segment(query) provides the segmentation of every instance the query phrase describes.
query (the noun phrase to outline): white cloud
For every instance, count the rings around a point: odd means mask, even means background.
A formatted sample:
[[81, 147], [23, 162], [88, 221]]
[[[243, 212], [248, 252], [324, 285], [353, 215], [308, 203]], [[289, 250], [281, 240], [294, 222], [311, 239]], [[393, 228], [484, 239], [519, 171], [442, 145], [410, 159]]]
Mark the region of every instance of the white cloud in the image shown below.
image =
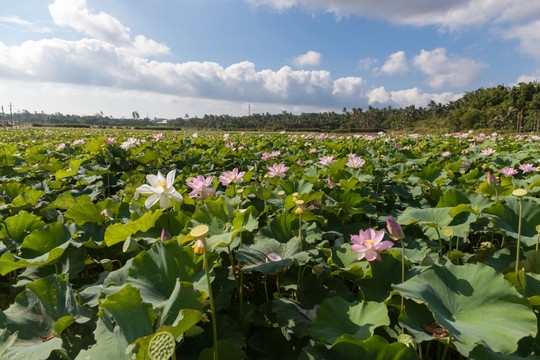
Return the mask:
[[310, 67], [318, 66], [320, 63], [322, 58], [321, 54], [315, 51], [310, 50], [304, 54], [298, 56], [293, 59], [293, 64], [299, 68]]
[[409, 70], [407, 60], [404, 51], [399, 51], [392, 54], [388, 57], [386, 61], [380, 69], [376, 69], [375, 72], [377, 74], [382, 74], [391, 75], [398, 74], [403, 75]]
[[[154, 60], [148, 58], [171, 53], [169, 47], [140, 35], [132, 36], [129, 29], [112, 16], [103, 12], [95, 13], [89, 10], [85, 0], [57, 0], [48, 8], [56, 24], [73, 28], [86, 35], [78, 40], [66, 40], [55, 38], [24, 42], [14, 46], [9, 46], [0, 41], [0, 77], [3, 81], [45, 84], [41, 88], [46, 90], [39, 94], [37, 89], [25, 98], [30, 99], [47, 94], [51, 103], [61, 104], [68, 101], [69, 105], [82, 102], [73, 100], [77, 96], [85, 100], [91, 96], [110, 104], [114, 98], [121, 99], [124, 107], [128, 107], [130, 93], [134, 95], [131, 104], [143, 99], [146, 104], [159, 101], [168, 109], [173, 108], [167, 104], [203, 103], [222, 104], [211, 112], [226, 108], [226, 104], [268, 104], [258, 108], [277, 108], [281, 106], [308, 109], [325, 109], [367, 105], [373, 103], [384, 105], [401, 105], [409, 102], [422, 101], [437, 94], [424, 94], [418, 89], [403, 90], [399, 92], [386, 92], [384, 88], [370, 89], [362, 77], [351, 77], [333, 78], [330, 72], [325, 70], [302, 70], [284, 66], [277, 70], [267, 69], [258, 70], [254, 63], [245, 60], [226, 67], [214, 62], [190, 62], [178, 63]], [[390, 57], [383, 67], [387, 73], [398, 73], [404, 69], [405, 53], [399, 52]], [[297, 66], [318, 66], [321, 61], [321, 54], [314, 51], [309, 51], [295, 59]], [[419, 56], [418, 65], [432, 77], [440, 76], [436, 69], [431, 72]], [[0, 88], [2, 97], [11, 98], [10, 90]], [[83, 89], [99, 89], [85, 97]], [[449, 65], [444, 52], [440, 67]], [[436, 58], [434, 53], [426, 52], [425, 57]]]
[[0, 23], [6, 23], [20, 25], [29, 26], [32, 24], [31, 23], [25, 20], [24, 20], [17, 16], [0, 16]]
[[124, 51], [129, 51], [140, 56], [155, 55], [166, 55], [170, 54], [169, 48], [165, 44], [160, 44], [141, 35], [136, 36], [135, 41], [130, 40], [130, 29], [122, 25], [118, 19], [106, 13], [102, 12], [95, 14], [91, 13], [87, 6], [86, 0], [56, 0], [53, 4], [49, 5], [49, 10], [54, 22], [58, 25], [71, 27], [92, 37], [110, 44], [124, 48]]
[[357, 70], [369, 71], [378, 61], [377, 59], [369, 57], [368, 57], [366, 58], [365, 58], [358, 60], [357, 65]]
[[386, 91], [384, 87], [380, 87], [368, 92], [369, 105], [377, 103], [381, 105], [391, 103], [396, 104], [401, 107], [405, 107], [410, 105], [421, 106], [425, 106], [432, 100], [438, 103], [447, 103], [451, 101], [456, 100], [463, 95], [457, 95], [450, 92], [446, 92], [438, 94], [434, 93], [425, 93], [420, 88], [415, 88], [396, 91]]
[[518, 77], [518, 78], [515, 84], [508, 84], [512, 86], [520, 83], [539, 82], [540, 82], [540, 70], [535, 74], [524, 74]]
[[468, 86], [479, 80], [481, 71], [486, 65], [469, 58], [465, 58], [454, 56], [450, 58], [446, 55], [446, 49], [442, 48], [438, 48], [431, 51], [421, 50], [420, 54], [414, 57], [413, 62], [416, 67], [429, 76], [428, 82], [429, 86], [436, 89], [445, 86], [461, 87]]
[[520, 43], [520, 50], [524, 53], [531, 55], [538, 61], [540, 61], [540, 46], [537, 45], [540, 44], [540, 20], [536, 20], [536, 21], [519, 25], [515, 25], [504, 33], [504, 37], [511, 39], [518, 39]]
[[254, 5], [266, 5], [282, 11], [294, 7], [300, 7], [310, 11], [321, 11], [334, 13], [339, 18], [352, 15], [382, 19], [397, 24], [404, 24], [418, 26], [437, 26], [442, 31], [457, 31], [488, 26], [491, 31], [507, 39], [517, 39], [520, 43], [520, 49], [525, 53], [540, 59], [540, 47], [536, 46], [540, 32], [540, 2], [536, 0], [389, 0], [382, 1], [361, 0], [243, 0]]

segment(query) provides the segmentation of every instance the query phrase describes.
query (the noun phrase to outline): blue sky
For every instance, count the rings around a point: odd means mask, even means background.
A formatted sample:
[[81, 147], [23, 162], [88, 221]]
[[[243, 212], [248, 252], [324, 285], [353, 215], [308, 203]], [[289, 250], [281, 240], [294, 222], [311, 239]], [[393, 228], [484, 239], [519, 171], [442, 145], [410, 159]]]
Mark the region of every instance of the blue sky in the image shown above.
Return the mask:
[[129, 117], [136, 109], [142, 116], [173, 118], [185, 115], [223, 114], [244, 115], [250, 110], [257, 113], [335, 111], [346, 108], [424, 106], [431, 100], [446, 103], [478, 88], [502, 84], [510, 86], [522, 81], [534, 81], [540, 78], [540, 6], [538, 0], [380, 0], [101, 0], [19, 0], [5, 3], [0, 18], [0, 103], [5, 108], [11, 101], [15, 110], [42, 111], [47, 113], [86, 114], [102, 113], [117, 117]]

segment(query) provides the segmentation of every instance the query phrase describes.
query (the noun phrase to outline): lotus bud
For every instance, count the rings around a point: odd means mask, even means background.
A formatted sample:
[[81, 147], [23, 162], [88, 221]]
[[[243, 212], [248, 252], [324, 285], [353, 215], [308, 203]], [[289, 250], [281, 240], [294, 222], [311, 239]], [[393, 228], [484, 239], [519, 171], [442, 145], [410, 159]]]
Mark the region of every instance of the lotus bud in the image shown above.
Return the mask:
[[404, 238], [405, 236], [403, 230], [399, 224], [394, 220], [390, 218], [387, 218], [387, 229], [390, 234], [390, 238], [394, 240], [400, 240]]
[[496, 177], [490, 172], [488, 172], [487, 175], [487, 180], [490, 185], [497, 185], [498, 181]]
[[200, 239], [198, 239], [193, 246], [194, 253], [199, 255], [204, 253], [206, 250], [206, 245], [204, 241]]
[[327, 180], [328, 182], [328, 186], [331, 190], [335, 185], [335, 183], [330, 176], [329, 176]]
[[168, 232], [166, 228], [162, 228], [161, 236], [160, 238], [161, 242], [164, 242], [171, 239], [172, 237], [170, 233]]

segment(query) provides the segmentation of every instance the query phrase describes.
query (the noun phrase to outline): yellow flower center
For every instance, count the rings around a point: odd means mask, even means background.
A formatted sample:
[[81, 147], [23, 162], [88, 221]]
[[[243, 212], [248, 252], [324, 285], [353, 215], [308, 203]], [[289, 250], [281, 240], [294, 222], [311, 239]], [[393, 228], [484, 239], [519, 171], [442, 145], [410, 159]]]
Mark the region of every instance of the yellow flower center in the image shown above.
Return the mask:
[[370, 243], [371, 247], [374, 247], [374, 243], [373, 240], [369, 239], [364, 241]]
[[165, 191], [167, 190], [167, 184], [165, 182], [161, 182], [163, 183], [158, 183], [160, 184], [156, 185], [156, 188], [161, 187], [162, 187], [164, 192]]

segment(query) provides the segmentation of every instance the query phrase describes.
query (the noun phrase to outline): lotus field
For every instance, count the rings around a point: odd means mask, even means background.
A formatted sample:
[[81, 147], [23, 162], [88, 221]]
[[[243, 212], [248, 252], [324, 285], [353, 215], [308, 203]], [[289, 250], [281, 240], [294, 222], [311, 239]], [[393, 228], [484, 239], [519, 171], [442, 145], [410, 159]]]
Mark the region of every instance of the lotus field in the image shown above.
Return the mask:
[[136, 130], [5, 129], [1, 134], [0, 233], [0, 359], [379, 359], [537, 359], [540, 354], [538, 330], [540, 302], [540, 137], [460, 133], [437, 136], [372, 134], [360, 135], [163, 132]]

